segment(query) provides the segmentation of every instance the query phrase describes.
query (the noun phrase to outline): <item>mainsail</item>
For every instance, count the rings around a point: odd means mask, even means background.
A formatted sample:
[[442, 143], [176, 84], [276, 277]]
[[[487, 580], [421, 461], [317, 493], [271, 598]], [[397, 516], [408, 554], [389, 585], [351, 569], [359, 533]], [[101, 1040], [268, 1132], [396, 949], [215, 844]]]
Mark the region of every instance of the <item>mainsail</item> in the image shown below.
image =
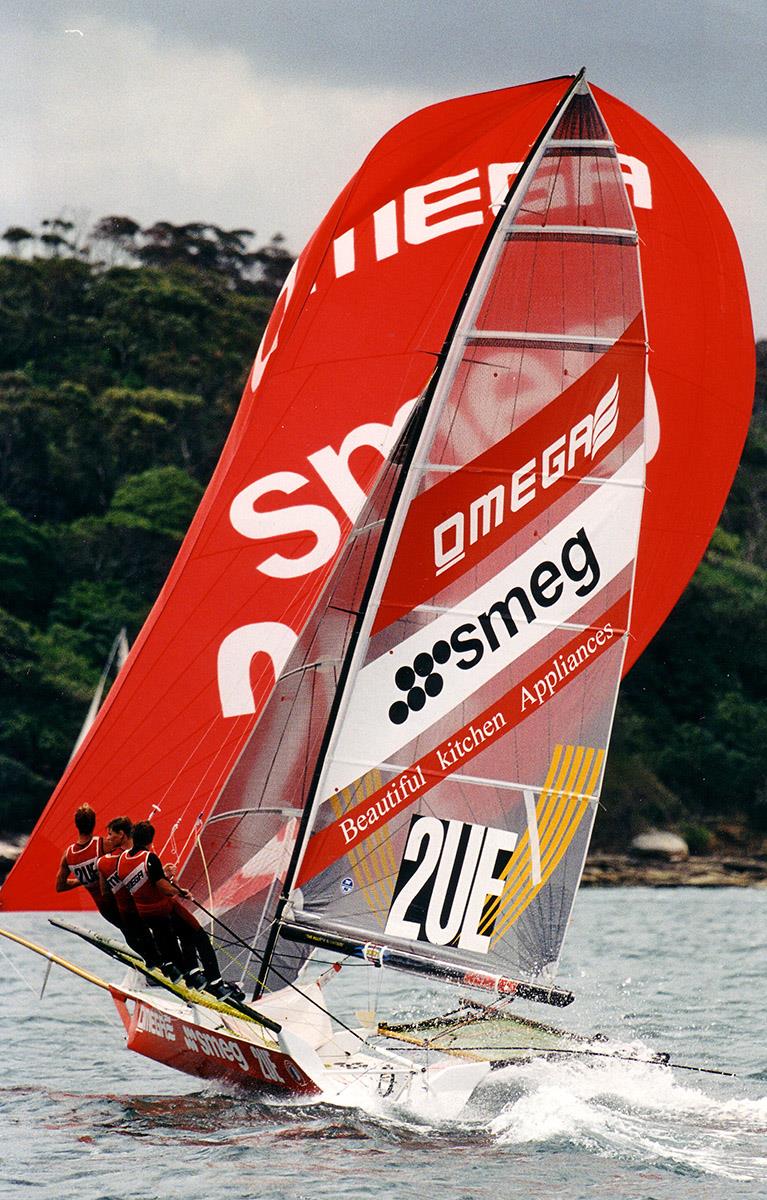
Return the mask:
[[317, 768], [293, 880], [291, 935], [317, 942], [326, 932], [408, 951], [411, 968], [437, 961], [532, 981], [550, 980], [557, 963], [595, 815], [627, 639], [645, 480], [644, 417], [647, 354], [637, 233], [614, 144], [586, 83], [579, 80], [533, 151], [504, 205], [454, 329], [384, 531], [368, 594], [360, 610], [324, 753]]

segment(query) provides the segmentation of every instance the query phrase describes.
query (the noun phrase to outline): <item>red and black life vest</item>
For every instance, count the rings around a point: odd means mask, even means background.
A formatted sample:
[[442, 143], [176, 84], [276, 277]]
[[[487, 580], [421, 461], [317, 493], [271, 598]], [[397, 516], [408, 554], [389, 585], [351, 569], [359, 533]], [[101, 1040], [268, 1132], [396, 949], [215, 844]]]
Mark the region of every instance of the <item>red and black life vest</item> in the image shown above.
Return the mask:
[[136, 908], [135, 904], [123, 881], [117, 873], [117, 865], [122, 852], [118, 851], [102, 855], [97, 861], [97, 871], [104, 878], [107, 889], [114, 899], [120, 912], [129, 912], [135, 914]]
[[133, 900], [140, 916], [147, 918], [154, 916], [169, 916], [173, 906], [173, 898], [164, 894], [149, 877], [147, 867], [150, 850], [141, 851], [124, 851], [119, 857], [116, 868], [116, 873]]
[[64, 857], [71, 874], [95, 896], [100, 896], [100, 887], [97, 869], [97, 861], [103, 854], [103, 840], [101, 836], [94, 836], [88, 844], [84, 846], [74, 843], [67, 850]]

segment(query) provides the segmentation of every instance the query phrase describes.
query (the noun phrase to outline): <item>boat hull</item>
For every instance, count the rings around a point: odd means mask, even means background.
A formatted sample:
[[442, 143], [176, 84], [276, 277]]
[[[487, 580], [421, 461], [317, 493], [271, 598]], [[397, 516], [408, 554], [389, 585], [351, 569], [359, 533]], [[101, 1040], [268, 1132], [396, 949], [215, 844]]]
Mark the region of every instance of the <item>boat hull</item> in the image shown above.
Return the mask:
[[194, 1018], [194, 1008], [173, 1006], [155, 1003], [147, 997], [110, 985], [109, 990], [126, 1031], [128, 1049], [175, 1069], [204, 1080], [221, 1080], [259, 1093], [310, 1098], [319, 1095], [318, 1087], [290, 1057], [266, 1044], [260, 1044], [227, 1028], [213, 1028]]
[[268, 1043], [268, 1034], [260, 1041], [261, 1028], [254, 1026], [252, 1036], [243, 1036], [231, 1028], [229, 1017], [226, 1022], [193, 1004], [181, 1006], [109, 985], [109, 989], [124, 1025], [128, 1048], [153, 1060], [200, 1079], [222, 1081], [265, 1097], [311, 1103], [324, 1101], [342, 1107], [361, 1108], [367, 1111], [399, 1111], [410, 1119], [455, 1120], [491, 1068], [488, 1062], [457, 1063], [446, 1058], [427, 1067], [415, 1067], [397, 1055], [379, 1056], [341, 1054], [340, 1059], [325, 1061], [301, 1037], [283, 1027], [278, 1045]]

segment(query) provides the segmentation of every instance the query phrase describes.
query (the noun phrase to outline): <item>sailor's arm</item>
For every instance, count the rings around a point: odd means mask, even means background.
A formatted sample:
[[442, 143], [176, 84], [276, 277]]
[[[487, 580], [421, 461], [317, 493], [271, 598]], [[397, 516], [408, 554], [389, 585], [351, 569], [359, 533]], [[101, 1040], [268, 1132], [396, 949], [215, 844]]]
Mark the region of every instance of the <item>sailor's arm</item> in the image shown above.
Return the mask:
[[66, 856], [63, 856], [58, 870], [55, 882], [55, 888], [56, 892], [65, 892], [81, 886], [80, 881], [70, 876], [69, 867], [66, 861]]
[[168, 879], [158, 857], [153, 853], [148, 856], [147, 863], [147, 873], [149, 878], [163, 895], [174, 897], [180, 895], [187, 898], [191, 895], [188, 891]]

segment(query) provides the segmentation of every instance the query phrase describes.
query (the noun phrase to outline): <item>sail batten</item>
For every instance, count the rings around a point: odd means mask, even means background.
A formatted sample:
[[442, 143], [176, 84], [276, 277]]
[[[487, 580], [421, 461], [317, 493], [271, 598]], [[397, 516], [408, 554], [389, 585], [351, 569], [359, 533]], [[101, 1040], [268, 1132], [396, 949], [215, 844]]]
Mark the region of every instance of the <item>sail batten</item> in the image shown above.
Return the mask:
[[564, 149], [578, 149], [586, 153], [591, 150], [608, 148], [615, 151], [615, 143], [609, 138], [598, 139], [554, 138], [549, 141], [546, 153], [552, 154], [560, 152]]
[[618, 337], [600, 337], [588, 335], [577, 335], [538, 331], [505, 330], [487, 329], [472, 329], [467, 335], [467, 341], [481, 344], [502, 343], [517, 344], [522, 347], [539, 343], [543, 349], [548, 346], [578, 349], [608, 349], [617, 342]]
[[527, 222], [518, 224], [512, 224], [506, 235], [507, 240], [518, 239], [525, 237], [542, 239], [548, 237], [558, 237], [562, 235], [566, 235], [573, 238], [590, 239], [617, 238], [624, 239], [631, 244], [635, 244], [638, 236], [636, 230], [616, 227], [600, 226], [568, 225], [538, 225]]

